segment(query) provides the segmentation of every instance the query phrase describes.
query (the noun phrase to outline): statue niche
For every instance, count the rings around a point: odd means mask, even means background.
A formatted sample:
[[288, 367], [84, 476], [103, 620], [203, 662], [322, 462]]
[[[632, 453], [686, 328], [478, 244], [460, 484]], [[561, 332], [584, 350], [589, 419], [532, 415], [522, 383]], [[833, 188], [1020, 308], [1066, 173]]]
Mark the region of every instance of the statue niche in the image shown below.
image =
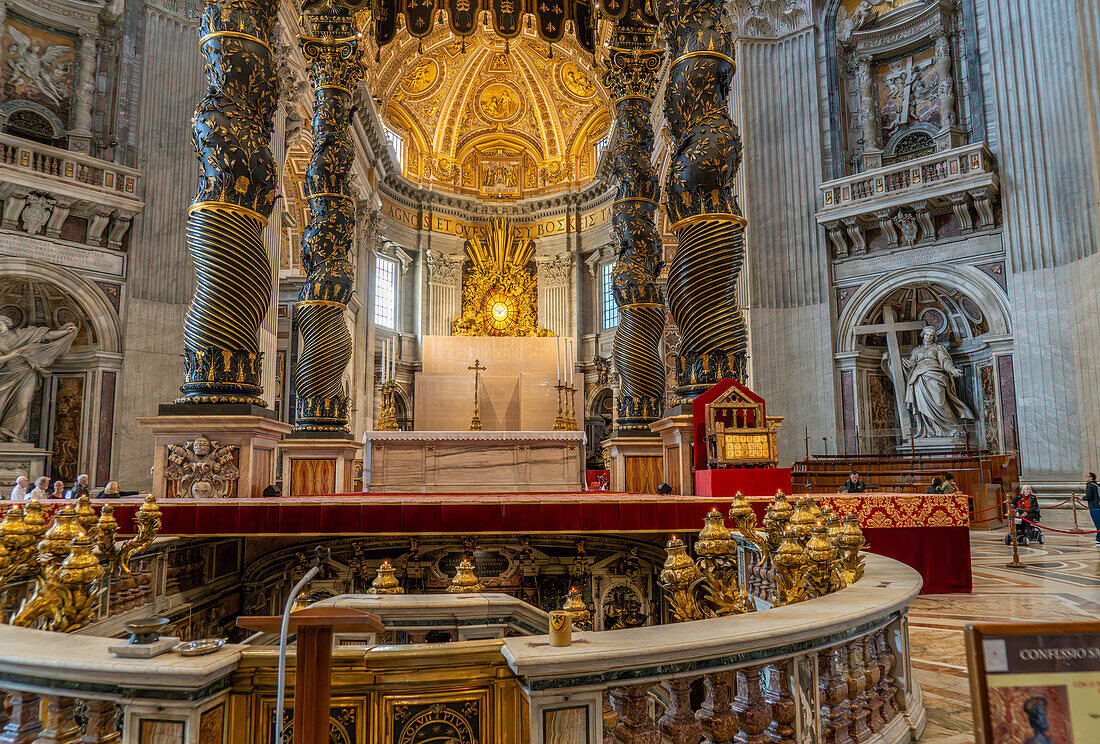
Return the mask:
[[471, 264], [463, 273], [462, 314], [451, 323], [451, 331], [454, 336], [496, 336], [515, 337], [552, 336], [552, 332], [538, 327], [537, 299], [537, 273], [530, 266], [534, 253], [533, 240], [520, 239], [512, 221], [498, 217], [464, 243], [464, 250]]
[[34, 394], [44, 370], [58, 358], [67, 352], [77, 334], [78, 327], [73, 323], [66, 323], [61, 329], [53, 330], [43, 326], [27, 326], [13, 330], [11, 319], [5, 315], [0, 315], [0, 441], [24, 442]]

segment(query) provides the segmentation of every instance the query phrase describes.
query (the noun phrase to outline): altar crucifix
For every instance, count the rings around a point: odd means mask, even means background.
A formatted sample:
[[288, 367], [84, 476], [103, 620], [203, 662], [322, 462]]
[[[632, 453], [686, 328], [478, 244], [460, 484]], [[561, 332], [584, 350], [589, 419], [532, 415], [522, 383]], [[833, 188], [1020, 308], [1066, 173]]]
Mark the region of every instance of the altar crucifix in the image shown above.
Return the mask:
[[475, 364], [466, 368], [475, 372], [474, 401], [473, 415], [469, 427], [469, 431], [481, 431], [483, 427], [480, 419], [479, 402], [479, 388], [480, 372], [488, 369], [480, 364], [480, 359], [475, 359]]
[[899, 342], [899, 332], [921, 330], [928, 324], [922, 320], [898, 322], [895, 307], [887, 305], [883, 309], [883, 322], [879, 324], [859, 325], [854, 328], [855, 335], [883, 334], [886, 336], [890, 377], [894, 387], [897, 411], [903, 439], [909, 439], [911, 433], [910, 420], [905, 400], [906, 380], [904, 365]]

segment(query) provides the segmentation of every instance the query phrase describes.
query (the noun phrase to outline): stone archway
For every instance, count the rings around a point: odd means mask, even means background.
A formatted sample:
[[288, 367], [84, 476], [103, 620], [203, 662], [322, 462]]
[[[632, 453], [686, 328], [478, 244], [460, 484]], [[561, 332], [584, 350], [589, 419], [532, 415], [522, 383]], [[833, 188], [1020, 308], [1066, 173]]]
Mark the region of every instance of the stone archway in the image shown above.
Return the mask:
[[52, 364], [37, 390], [27, 433], [29, 445], [48, 452], [48, 465], [44, 474], [71, 484], [77, 474], [88, 473], [93, 485], [102, 486], [110, 479], [117, 384], [122, 358], [121, 328], [117, 311], [103, 289], [73, 272], [33, 260], [0, 258], [0, 312], [12, 320], [15, 327], [34, 325], [58, 328], [70, 321], [78, 326], [77, 335], [69, 351]]
[[1015, 395], [1013, 374], [1011, 321], [1004, 292], [989, 276], [969, 266], [915, 267], [892, 273], [860, 287], [843, 306], [837, 326], [835, 364], [840, 377], [842, 419], [837, 448], [849, 454], [881, 454], [920, 447], [919, 433], [910, 429], [910, 418], [900, 390], [894, 380], [901, 367], [892, 367], [883, 357], [891, 348], [906, 359], [919, 340], [922, 327], [930, 325], [961, 375], [951, 380], [954, 390], [973, 416], [962, 421], [960, 446], [991, 451], [1014, 449]]

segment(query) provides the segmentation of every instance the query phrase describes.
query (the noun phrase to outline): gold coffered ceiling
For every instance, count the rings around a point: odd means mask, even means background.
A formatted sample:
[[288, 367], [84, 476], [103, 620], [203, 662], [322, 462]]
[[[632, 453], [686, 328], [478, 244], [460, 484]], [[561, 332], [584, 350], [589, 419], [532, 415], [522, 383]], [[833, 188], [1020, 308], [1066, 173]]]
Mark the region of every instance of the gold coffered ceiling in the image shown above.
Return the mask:
[[551, 48], [528, 31], [507, 44], [483, 26], [464, 42], [442, 28], [421, 43], [401, 31], [397, 40], [383, 49], [381, 59], [372, 65], [369, 82], [388, 126], [404, 138], [404, 176], [419, 184], [488, 199], [517, 199], [569, 190], [590, 182], [596, 165], [595, 145], [609, 130], [608, 98], [593, 72], [591, 59], [569, 37]]

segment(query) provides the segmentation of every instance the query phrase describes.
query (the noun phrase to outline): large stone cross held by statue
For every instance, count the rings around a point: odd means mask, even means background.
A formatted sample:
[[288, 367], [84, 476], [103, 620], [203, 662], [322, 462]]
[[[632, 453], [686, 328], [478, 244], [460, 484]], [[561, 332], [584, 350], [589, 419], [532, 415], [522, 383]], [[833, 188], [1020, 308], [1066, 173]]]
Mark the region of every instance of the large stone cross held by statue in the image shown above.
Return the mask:
[[905, 402], [906, 379], [898, 334], [903, 331], [921, 330], [928, 324], [923, 320], [898, 322], [894, 306], [886, 305], [883, 309], [883, 323], [855, 326], [854, 331], [855, 336], [885, 333], [889, 358], [891, 380], [893, 384], [899, 421], [904, 439], [910, 438], [910, 421]]

